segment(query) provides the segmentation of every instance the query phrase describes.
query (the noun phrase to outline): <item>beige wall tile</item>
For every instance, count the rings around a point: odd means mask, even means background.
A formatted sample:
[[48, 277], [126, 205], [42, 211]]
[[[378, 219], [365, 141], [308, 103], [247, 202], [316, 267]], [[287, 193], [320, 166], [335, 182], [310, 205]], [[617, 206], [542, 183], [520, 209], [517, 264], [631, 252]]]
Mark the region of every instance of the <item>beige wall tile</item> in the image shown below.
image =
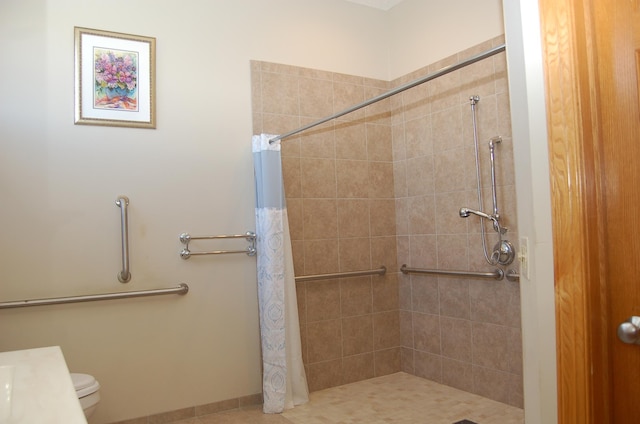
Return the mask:
[[371, 265], [370, 242], [369, 238], [344, 238], [339, 240], [340, 271], [352, 271], [367, 270], [371, 269]]
[[420, 116], [415, 119], [405, 122], [404, 129], [404, 139], [407, 158], [415, 158], [434, 154], [431, 120], [431, 116]]
[[299, 275], [311, 275], [338, 272], [339, 268], [338, 251], [338, 240], [332, 239], [326, 240], [312, 240], [304, 242], [304, 274]]
[[449, 149], [435, 153], [434, 161], [435, 165], [434, 189], [436, 193], [445, 193], [457, 191], [461, 191], [465, 189], [465, 173], [466, 175], [465, 163], [460, 159], [464, 157], [464, 148], [458, 148], [456, 149]]
[[509, 355], [508, 351], [509, 345], [509, 331], [508, 327], [491, 324], [473, 322], [472, 333], [473, 364], [495, 370], [508, 371], [509, 367]]
[[366, 237], [370, 237], [369, 210], [369, 201], [361, 199], [337, 199], [338, 226], [338, 234], [340, 238]]
[[[333, 81], [334, 105], [335, 112], [343, 111], [344, 110], [362, 102], [365, 100], [364, 87], [361, 80], [357, 83], [338, 81]], [[364, 118], [365, 114], [364, 109], [359, 110], [343, 116], [339, 119], [349, 121], [356, 120], [360, 120]]]
[[463, 270], [468, 269], [468, 237], [466, 234], [458, 235], [437, 235], [438, 255], [438, 269], [449, 270]]
[[391, 162], [369, 162], [368, 165], [369, 183], [368, 185], [370, 198], [385, 198], [394, 199], [393, 165]]
[[367, 156], [369, 161], [393, 161], [391, 132], [391, 127], [388, 125], [370, 124], [366, 124]]
[[381, 376], [396, 373], [401, 370], [401, 351], [400, 347], [396, 347], [396, 348], [381, 350], [374, 352], [375, 370], [374, 369], [375, 376]]
[[287, 200], [293, 198], [298, 198], [302, 197], [301, 175], [300, 158], [293, 156], [282, 156], [282, 168], [285, 193]]
[[418, 350], [413, 350], [414, 362], [414, 375], [433, 381], [440, 383], [442, 380], [442, 356]]
[[287, 205], [286, 206], [289, 228], [291, 240], [303, 240], [303, 200], [298, 198], [287, 198], [286, 201]]
[[327, 361], [341, 358], [342, 354], [342, 346], [341, 319], [313, 322], [307, 322], [308, 350], [308, 357], [309, 363], [313, 363]]
[[473, 392], [473, 378], [472, 365], [468, 362], [464, 362], [444, 357], [442, 359], [442, 383], [455, 388], [469, 392]]
[[433, 156], [421, 156], [414, 158], [408, 159], [406, 164], [407, 172], [407, 184], [408, 196], [417, 196], [430, 194], [434, 194], [434, 175]]
[[306, 371], [309, 390], [313, 392], [325, 389], [330, 387], [334, 387], [342, 384], [343, 369], [342, 366], [342, 358], [334, 360], [310, 364], [306, 366]]
[[373, 323], [372, 314], [355, 316], [342, 319], [342, 352], [345, 357], [353, 355], [365, 353], [373, 351]]
[[409, 373], [413, 375], [417, 375], [415, 371], [414, 350], [409, 348], [401, 347], [401, 371]]
[[[319, 125], [313, 129], [305, 132], [300, 135], [301, 157], [324, 158], [329, 158], [333, 159], [335, 156], [335, 131], [333, 123], [327, 123], [325, 124]], [[302, 125], [310, 124], [310, 120], [301, 118]]]
[[472, 345], [470, 342], [472, 338], [471, 321], [445, 317], [440, 317], [441, 335], [441, 343], [442, 355], [445, 357], [469, 363], [472, 361]]
[[333, 114], [333, 106], [334, 102], [333, 89], [333, 82], [330, 80], [324, 80], [300, 77], [298, 81], [299, 85], [300, 107], [299, 111], [300, 115], [309, 117], [320, 118]]
[[427, 314], [417, 312], [413, 312], [413, 336], [415, 349], [422, 352], [427, 352], [438, 355], [441, 355], [441, 343], [440, 320], [439, 315]]
[[411, 293], [412, 299], [411, 306], [411, 310], [417, 312], [437, 315], [439, 312], [439, 302], [438, 281], [436, 276], [427, 275], [413, 274], [411, 277]]
[[470, 307], [469, 284], [478, 282], [466, 280], [461, 278], [445, 277], [438, 277], [438, 285], [440, 312], [442, 316], [455, 318], [470, 319]]
[[342, 384], [347, 384], [372, 378], [375, 376], [374, 361], [374, 354], [370, 352], [371, 353], [362, 354], [351, 356], [346, 356], [343, 360], [343, 375]]
[[299, 103], [298, 78], [288, 75], [262, 72], [262, 102], [263, 112], [268, 113], [287, 115], [298, 115]]
[[395, 208], [395, 201], [392, 197], [391, 199], [382, 199], [384, 200], [374, 199], [370, 200], [370, 218], [371, 236], [392, 236], [396, 234], [395, 223], [396, 225]]
[[342, 159], [363, 160], [367, 154], [367, 149], [366, 128], [364, 123], [352, 122], [337, 122], [335, 125], [335, 157], [338, 159]]
[[335, 161], [328, 159], [301, 158], [301, 176], [302, 196], [308, 198], [336, 198], [336, 166]]
[[413, 349], [414, 347], [413, 332], [413, 315], [411, 311], [400, 310], [399, 312], [400, 334], [401, 338], [400, 343], [401, 346]]
[[336, 319], [341, 316], [340, 305], [340, 283], [336, 280], [324, 280], [318, 281], [307, 282], [306, 293], [306, 300], [307, 322], [313, 322], [331, 319]]
[[473, 393], [501, 402], [508, 404], [512, 398], [510, 393], [511, 387], [511, 374], [474, 365], [472, 371], [474, 384]]
[[335, 164], [337, 183], [337, 196], [341, 198], [368, 198], [369, 190], [369, 168], [367, 162], [362, 160], [337, 160]]
[[372, 288], [371, 277], [367, 276], [366, 277], [348, 278], [340, 279], [341, 317], [359, 316], [371, 314], [373, 308], [372, 303]]
[[338, 237], [338, 219], [336, 199], [313, 199], [305, 198], [303, 201], [303, 228], [304, 240], [326, 239], [330, 238], [334, 239]]
[[[385, 237], [374, 237], [370, 239], [371, 249], [371, 262], [372, 268], [377, 268], [384, 265], [387, 269], [387, 276], [398, 271], [399, 267], [397, 263], [396, 240], [396, 236], [389, 236]], [[396, 308], [397, 310], [397, 303]]]
[[397, 268], [395, 266], [387, 275], [371, 277], [372, 283], [373, 312], [389, 311], [398, 310], [399, 300], [398, 274], [391, 271]]
[[400, 335], [399, 310], [377, 313], [373, 314], [374, 342], [374, 350], [379, 350], [396, 347], [400, 345]]
[[463, 110], [460, 104], [447, 109], [441, 110], [432, 114], [432, 131], [434, 151], [441, 151], [463, 147], [464, 136], [462, 116]]

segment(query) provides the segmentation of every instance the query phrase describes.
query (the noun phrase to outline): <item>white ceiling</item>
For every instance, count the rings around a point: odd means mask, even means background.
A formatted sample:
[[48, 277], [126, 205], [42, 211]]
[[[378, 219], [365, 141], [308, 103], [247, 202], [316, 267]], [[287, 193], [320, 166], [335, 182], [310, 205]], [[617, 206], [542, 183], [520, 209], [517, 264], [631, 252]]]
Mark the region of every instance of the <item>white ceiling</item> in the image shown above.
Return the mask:
[[345, 0], [351, 2], [387, 11], [404, 0]]

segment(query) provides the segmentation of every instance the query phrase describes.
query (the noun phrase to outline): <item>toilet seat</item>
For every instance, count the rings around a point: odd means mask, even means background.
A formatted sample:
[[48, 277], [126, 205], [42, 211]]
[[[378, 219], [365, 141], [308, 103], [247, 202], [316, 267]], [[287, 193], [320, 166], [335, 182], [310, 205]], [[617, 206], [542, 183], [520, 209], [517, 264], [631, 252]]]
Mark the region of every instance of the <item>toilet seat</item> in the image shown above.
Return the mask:
[[75, 373], [71, 373], [71, 376], [78, 399], [89, 395], [95, 392], [100, 388], [99, 384], [93, 376], [86, 374]]

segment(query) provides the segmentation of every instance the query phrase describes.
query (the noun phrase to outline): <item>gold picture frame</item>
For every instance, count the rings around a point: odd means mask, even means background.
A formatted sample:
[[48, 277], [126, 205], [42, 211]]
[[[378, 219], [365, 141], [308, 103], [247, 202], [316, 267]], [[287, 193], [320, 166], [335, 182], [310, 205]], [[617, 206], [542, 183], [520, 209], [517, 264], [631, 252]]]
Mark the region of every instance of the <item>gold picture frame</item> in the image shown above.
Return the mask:
[[75, 27], [75, 124], [144, 128], [156, 129], [155, 98], [155, 38], [79, 27]]

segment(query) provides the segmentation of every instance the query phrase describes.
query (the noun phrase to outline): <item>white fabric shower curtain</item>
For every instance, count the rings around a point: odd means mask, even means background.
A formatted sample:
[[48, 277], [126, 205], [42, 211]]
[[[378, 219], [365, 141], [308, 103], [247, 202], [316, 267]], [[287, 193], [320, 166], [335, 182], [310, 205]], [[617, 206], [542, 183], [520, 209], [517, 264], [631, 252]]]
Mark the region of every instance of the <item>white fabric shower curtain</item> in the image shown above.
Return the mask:
[[256, 233], [258, 294], [259, 298], [261, 343], [263, 363], [263, 412], [268, 413], [278, 413], [308, 401], [308, 388], [303, 364], [292, 254], [283, 182], [280, 149], [280, 141], [269, 145], [269, 140], [276, 135], [261, 134], [253, 136], [252, 142], [256, 188]]

